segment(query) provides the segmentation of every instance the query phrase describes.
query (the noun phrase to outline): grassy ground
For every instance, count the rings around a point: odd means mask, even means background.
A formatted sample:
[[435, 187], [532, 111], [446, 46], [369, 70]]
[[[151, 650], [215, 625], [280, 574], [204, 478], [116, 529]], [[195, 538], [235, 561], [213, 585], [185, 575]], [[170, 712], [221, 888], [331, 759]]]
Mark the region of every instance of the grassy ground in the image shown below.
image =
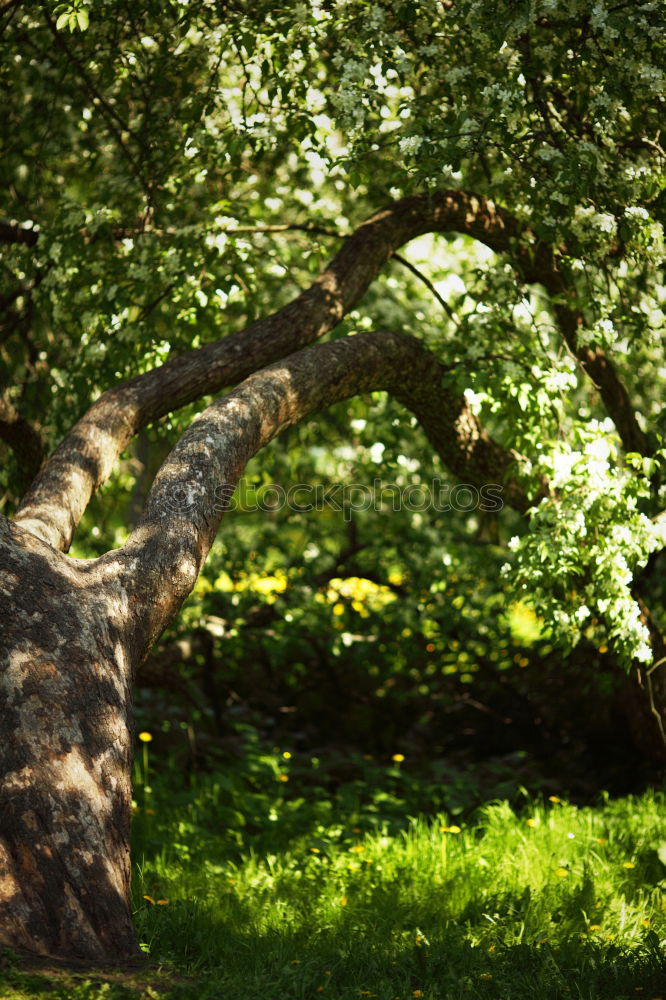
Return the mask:
[[488, 804], [464, 821], [447, 818], [413, 819], [401, 831], [361, 809], [349, 819], [298, 799], [286, 826], [279, 814], [267, 818], [265, 827], [231, 841], [222, 814], [219, 784], [205, 779], [179, 805], [161, 801], [139, 817], [136, 830], [144, 849], [135, 877], [136, 923], [150, 961], [190, 978], [179, 980], [154, 975], [133, 977], [22, 973], [11, 955], [4, 958], [0, 987], [2, 998], [52, 997], [61, 1000], [114, 1000], [132, 997], [198, 1000], [388, 1000], [476, 998], [499, 1000], [613, 1000], [666, 998], [666, 814], [664, 798], [655, 792], [580, 809], [556, 799], [529, 804], [518, 814], [505, 803]]

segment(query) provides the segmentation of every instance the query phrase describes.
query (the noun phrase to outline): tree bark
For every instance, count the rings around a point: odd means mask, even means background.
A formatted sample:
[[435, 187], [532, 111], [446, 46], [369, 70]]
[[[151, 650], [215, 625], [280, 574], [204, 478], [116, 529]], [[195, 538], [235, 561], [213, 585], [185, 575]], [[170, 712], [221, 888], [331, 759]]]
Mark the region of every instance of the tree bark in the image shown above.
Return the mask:
[[104, 559], [88, 564], [69, 559], [3, 517], [0, 523], [0, 598], [3, 629], [0, 641], [0, 765], [0, 945], [66, 959], [104, 961], [130, 957], [138, 953], [129, 904], [130, 874], [129, 837], [130, 828], [132, 744], [131, 695], [136, 656], [127, 639], [131, 611], [114, 572], [108, 574]]

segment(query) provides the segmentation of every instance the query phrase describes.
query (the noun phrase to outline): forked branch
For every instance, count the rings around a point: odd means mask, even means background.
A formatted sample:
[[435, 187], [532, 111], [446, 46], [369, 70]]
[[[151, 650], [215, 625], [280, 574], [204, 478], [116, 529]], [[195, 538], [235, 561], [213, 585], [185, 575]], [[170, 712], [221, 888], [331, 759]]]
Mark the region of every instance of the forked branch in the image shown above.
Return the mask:
[[[184, 355], [107, 391], [92, 405], [45, 464], [20, 505], [16, 518], [24, 527], [60, 550], [67, 551], [76, 527], [94, 491], [108, 478], [118, 457], [141, 427], [207, 394], [238, 383], [253, 372], [306, 346], [333, 329], [359, 300], [394, 251], [419, 235], [431, 232], [468, 234], [499, 253], [507, 254], [523, 280], [542, 283], [552, 294], [561, 295], [565, 286], [551, 249], [536, 242], [529, 229], [491, 201], [459, 190], [407, 197], [390, 205], [359, 226], [313, 284], [282, 309], [236, 333]], [[610, 387], [603, 397], [624, 441], [639, 451], [635, 419], [626, 391], [603, 354], [590, 359], [586, 349], [579, 357], [598, 385]], [[569, 310], [565, 334], [575, 350], [576, 317]]]

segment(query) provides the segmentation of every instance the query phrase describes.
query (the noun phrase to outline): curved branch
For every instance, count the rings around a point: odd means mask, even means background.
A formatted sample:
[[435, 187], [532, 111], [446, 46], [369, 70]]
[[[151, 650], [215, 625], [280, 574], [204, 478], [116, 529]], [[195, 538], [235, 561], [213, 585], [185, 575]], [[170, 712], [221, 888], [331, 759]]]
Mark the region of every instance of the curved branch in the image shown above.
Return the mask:
[[158, 637], [194, 586], [237, 482], [251, 457], [285, 428], [334, 403], [360, 393], [386, 389], [416, 415], [442, 461], [459, 479], [478, 488], [496, 485], [495, 496], [523, 513], [529, 505], [528, 497], [510, 475], [517, 456], [504, 450], [488, 436], [468, 407], [465, 398], [447, 387], [443, 370], [436, 357], [416, 338], [384, 330], [344, 338], [305, 349], [252, 375], [228, 395], [214, 402], [194, 420], [172, 451], [156, 477], [139, 524], [122, 549], [103, 558], [119, 562], [131, 606], [137, 610], [133, 622], [135, 641], [146, 648]]
[[491, 201], [459, 190], [403, 198], [384, 209], [359, 226], [312, 285], [282, 309], [238, 332], [182, 356], [105, 392], [78, 422], [49, 459], [21, 503], [16, 519], [27, 529], [61, 550], [68, 550], [74, 530], [94, 491], [107, 479], [118, 456], [141, 427], [186, 404], [238, 382], [256, 370], [309, 344], [333, 329], [361, 297], [383, 266], [399, 247], [418, 236], [430, 232], [467, 234], [499, 253], [507, 253], [524, 281], [542, 283], [555, 294], [561, 294], [564, 285], [551, 249], [535, 241], [529, 229]]

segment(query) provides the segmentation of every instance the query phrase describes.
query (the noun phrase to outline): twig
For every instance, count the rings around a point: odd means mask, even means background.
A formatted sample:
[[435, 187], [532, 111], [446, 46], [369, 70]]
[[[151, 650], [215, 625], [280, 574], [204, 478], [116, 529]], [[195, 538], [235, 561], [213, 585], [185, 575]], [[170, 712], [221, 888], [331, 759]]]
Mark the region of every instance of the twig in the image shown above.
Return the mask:
[[452, 322], [459, 328], [459, 321], [451, 308], [437, 290], [429, 278], [425, 275], [409, 261], [397, 253], [393, 253], [392, 258], [401, 264], [417, 277], [426, 286], [442, 307]]

